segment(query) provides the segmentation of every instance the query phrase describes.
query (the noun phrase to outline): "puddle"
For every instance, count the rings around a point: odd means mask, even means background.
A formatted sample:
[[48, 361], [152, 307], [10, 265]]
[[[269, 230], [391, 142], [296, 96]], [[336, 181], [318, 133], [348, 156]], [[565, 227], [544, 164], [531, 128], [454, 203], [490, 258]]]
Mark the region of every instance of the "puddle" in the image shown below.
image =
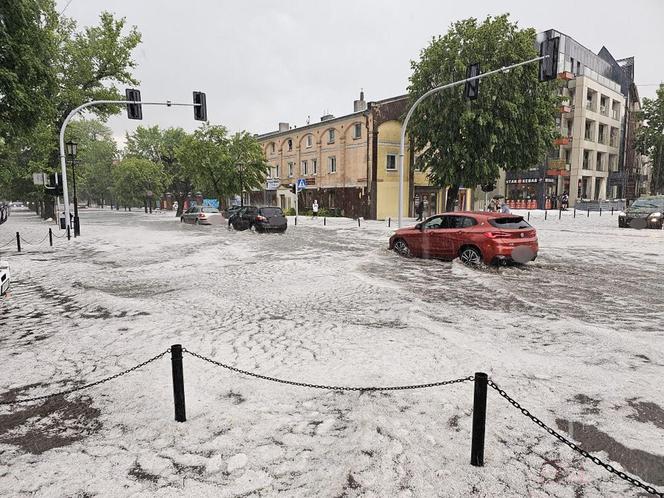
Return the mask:
[[619, 463], [625, 471], [649, 483], [659, 486], [664, 485], [664, 456], [652, 454], [638, 449], [634, 449], [624, 446], [607, 434], [590, 425], [560, 419], [556, 419], [556, 424], [559, 430], [567, 432], [574, 440], [579, 442], [581, 447], [590, 453], [605, 451], [610, 461]]

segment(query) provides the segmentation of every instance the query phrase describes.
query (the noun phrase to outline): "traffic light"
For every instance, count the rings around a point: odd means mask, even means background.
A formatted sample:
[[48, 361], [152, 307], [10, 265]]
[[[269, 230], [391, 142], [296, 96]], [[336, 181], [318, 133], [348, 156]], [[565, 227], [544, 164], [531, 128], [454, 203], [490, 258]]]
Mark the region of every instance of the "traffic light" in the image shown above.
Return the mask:
[[48, 186], [45, 186], [47, 193], [54, 196], [59, 196], [63, 195], [62, 177], [62, 173], [53, 173], [49, 175], [49, 182]]
[[[474, 100], [478, 98], [480, 79], [476, 79], [471, 81], [466, 81], [464, 88], [464, 98], [470, 100]], [[472, 78], [480, 75], [480, 67], [478, 62], [474, 64], [470, 64], [467, 68], [466, 78]]]
[[201, 121], [207, 121], [206, 95], [204, 92], [193, 91], [194, 115], [194, 119]]
[[[142, 108], [141, 104], [127, 104], [127, 113], [129, 119], [142, 120]], [[140, 91], [136, 89], [126, 89], [126, 101], [135, 101], [140, 102], [141, 98]]]
[[294, 184], [289, 184], [289, 186], [294, 194], [297, 194], [297, 183], [292, 183]]
[[553, 80], [557, 78], [558, 70], [559, 45], [560, 37], [546, 38], [540, 45], [540, 56], [548, 56], [548, 57], [539, 61], [539, 81], [542, 82]]

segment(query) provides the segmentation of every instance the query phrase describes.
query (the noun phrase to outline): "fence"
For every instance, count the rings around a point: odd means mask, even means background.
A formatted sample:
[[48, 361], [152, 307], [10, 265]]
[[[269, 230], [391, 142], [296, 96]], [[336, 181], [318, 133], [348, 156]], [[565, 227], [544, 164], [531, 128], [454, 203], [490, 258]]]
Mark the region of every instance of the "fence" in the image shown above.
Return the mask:
[[298, 387], [337, 391], [354, 391], [358, 392], [411, 390], [447, 386], [469, 382], [474, 382], [470, 465], [484, 467], [485, 432], [487, 413], [487, 393], [489, 387], [496, 392], [526, 417], [565, 445], [600, 467], [652, 495], [664, 498], [664, 493], [619, 470], [583, 449], [575, 443], [550, 427], [511, 397], [485, 373], [477, 372], [473, 375], [454, 379], [420, 384], [396, 386], [340, 386], [315, 384], [278, 378], [237, 368], [186, 349], [179, 344], [175, 344], [168, 349], [133, 367], [94, 382], [70, 389], [36, 397], [7, 401], [0, 401], [0, 405], [14, 405], [45, 400], [74, 393], [100, 385], [126, 375], [162, 358], [170, 352], [174, 399], [174, 419], [179, 422], [186, 422], [186, 407], [184, 383], [183, 353], [209, 364], [246, 376], [266, 381]]
[[17, 252], [22, 252], [22, 247], [21, 242], [30, 246], [39, 246], [45, 243], [48, 238], [49, 247], [53, 247], [53, 238], [61, 239], [66, 237], [69, 241], [71, 238], [71, 234], [69, 229], [67, 229], [66, 233], [58, 236], [59, 235], [54, 234], [50, 227], [47, 234], [38, 242], [26, 240], [23, 236], [20, 235], [20, 232], [16, 232], [15, 238], [10, 239], [4, 243], [0, 245], [0, 249], [6, 248], [15, 244]]

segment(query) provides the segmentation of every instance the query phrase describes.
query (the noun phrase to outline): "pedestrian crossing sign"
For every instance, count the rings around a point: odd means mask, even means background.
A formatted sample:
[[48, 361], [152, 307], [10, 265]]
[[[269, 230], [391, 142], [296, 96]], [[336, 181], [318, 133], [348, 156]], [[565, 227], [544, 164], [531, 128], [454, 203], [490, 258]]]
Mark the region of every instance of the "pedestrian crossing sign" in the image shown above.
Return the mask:
[[300, 178], [297, 182], [297, 190], [298, 192], [304, 190], [306, 187], [306, 182], [304, 178]]

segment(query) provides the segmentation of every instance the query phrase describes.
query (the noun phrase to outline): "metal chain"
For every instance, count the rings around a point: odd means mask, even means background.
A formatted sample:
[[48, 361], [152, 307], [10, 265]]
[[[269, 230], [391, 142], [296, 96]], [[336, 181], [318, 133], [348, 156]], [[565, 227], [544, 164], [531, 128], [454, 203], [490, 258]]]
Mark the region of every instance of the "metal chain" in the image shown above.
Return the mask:
[[15, 244], [15, 239], [13, 238], [9, 240], [9, 241], [2, 245], [0, 245], [0, 248], [3, 248], [13, 244]]
[[159, 359], [171, 351], [168, 348], [167, 350], [135, 366], [123, 371], [95, 382], [71, 389], [37, 397], [11, 401], [0, 401], [0, 405], [9, 405], [32, 402], [64, 395], [90, 388], [110, 381], [130, 373], [143, 367], [150, 363]]
[[22, 236], [20, 236], [20, 237], [23, 241], [24, 242], [29, 245], [40, 245], [45, 241], [48, 236], [48, 233], [40, 242], [36, 243], [32, 243], [28, 241]]
[[450, 380], [421, 384], [402, 386], [390, 386], [378, 387], [374, 386], [364, 387], [356, 387], [336, 386], [306, 383], [302, 382], [287, 380], [251, 372], [234, 367], [206, 357], [183, 348], [183, 351], [197, 358], [223, 368], [242, 374], [256, 378], [279, 383], [302, 387], [330, 390], [343, 391], [385, 391], [408, 390], [424, 388], [436, 387], [475, 380], [473, 376]]
[[638, 487], [653, 495], [664, 498], [664, 492], [658, 490], [616, 469], [578, 446], [573, 442], [545, 424], [538, 418], [512, 398], [502, 389], [489, 378], [488, 385], [494, 389], [504, 398], [524, 415], [529, 418], [539, 426], [563, 443], [589, 460], [633, 485]]

